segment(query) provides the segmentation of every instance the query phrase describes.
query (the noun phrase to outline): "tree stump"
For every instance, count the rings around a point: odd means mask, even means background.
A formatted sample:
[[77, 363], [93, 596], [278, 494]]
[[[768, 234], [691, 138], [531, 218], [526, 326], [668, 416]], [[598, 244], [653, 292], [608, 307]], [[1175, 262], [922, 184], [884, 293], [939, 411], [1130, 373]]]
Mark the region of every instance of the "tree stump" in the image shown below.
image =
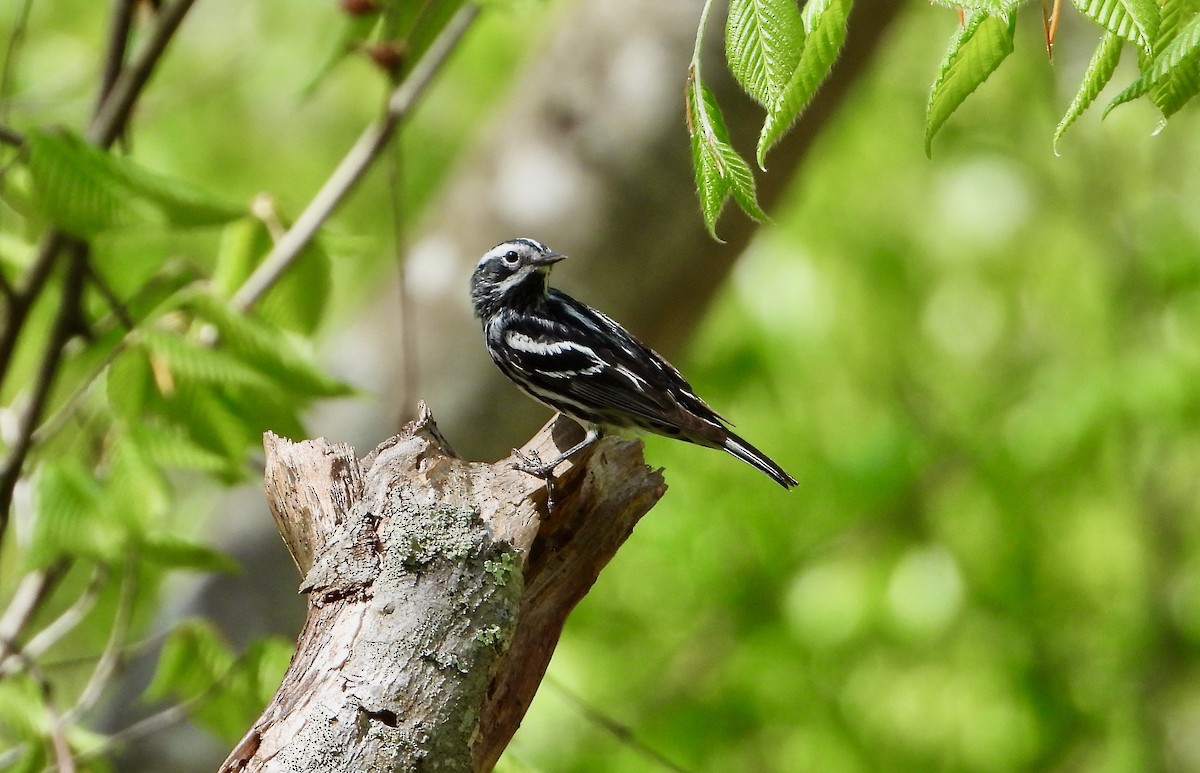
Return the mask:
[[[466, 462], [453, 455], [423, 404], [418, 419], [359, 461], [351, 447], [318, 439], [297, 443], [266, 434], [266, 488], [271, 512], [303, 578], [300, 590], [308, 596], [308, 611], [291, 664], [275, 696], [221, 767], [221, 771], [490, 771], [517, 728], [543, 676], [566, 619], [639, 520], [666, 491], [661, 475], [645, 466], [640, 442], [606, 438], [556, 471], [553, 512], [547, 513], [545, 483], [510, 467], [512, 457], [490, 464]], [[572, 420], [556, 417], [523, 448], [549, 459], [581, 437], [581, 430]]]

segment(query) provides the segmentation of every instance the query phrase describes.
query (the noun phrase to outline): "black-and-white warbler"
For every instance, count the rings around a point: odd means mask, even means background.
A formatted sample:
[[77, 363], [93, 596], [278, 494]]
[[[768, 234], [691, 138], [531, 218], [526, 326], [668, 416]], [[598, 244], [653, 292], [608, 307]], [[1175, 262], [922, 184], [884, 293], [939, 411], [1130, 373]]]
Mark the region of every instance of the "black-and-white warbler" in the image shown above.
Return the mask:
[[725, 420], [699, 398], [679, 371], [609, 317], [548, 286], [550, 267], [565, 257], [533, 239], [519, 238], [498, 244], [481, 258], [471, 277], [471, 298], [475, 313], [482, 321], [488, 353], [503, 373], [534, 398], [579, 422], [587, 430], [583, 441], [548, 462], [520, 457], [519, 469], [548, 480], [555, 466], [597, 440], [606, 427], [631, 427], [723, 450], [760, 470], [787, 489], [798, 483], [776, 463], [727, 428]]

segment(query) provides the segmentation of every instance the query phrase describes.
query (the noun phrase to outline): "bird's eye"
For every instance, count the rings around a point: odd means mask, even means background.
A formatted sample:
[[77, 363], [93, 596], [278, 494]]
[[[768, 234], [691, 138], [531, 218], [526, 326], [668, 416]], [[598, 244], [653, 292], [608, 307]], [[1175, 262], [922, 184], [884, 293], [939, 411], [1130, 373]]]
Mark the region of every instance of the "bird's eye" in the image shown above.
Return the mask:
[[503, 257], [502, 259], [506, 266], [515, 266], [519, 261], [519, 257], [517, 251], [508, 251]]

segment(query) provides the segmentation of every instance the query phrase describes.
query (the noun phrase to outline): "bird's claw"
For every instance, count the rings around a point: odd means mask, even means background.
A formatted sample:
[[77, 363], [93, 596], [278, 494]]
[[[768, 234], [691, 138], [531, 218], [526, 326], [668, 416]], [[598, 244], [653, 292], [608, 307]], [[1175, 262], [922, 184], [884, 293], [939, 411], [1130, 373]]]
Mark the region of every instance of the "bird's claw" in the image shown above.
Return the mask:
[[526, 453], [514, 448], [512, 453], [516, 461], [510, 463], [510, 467], [542, 479], [549, 480], [553, 475], [553, 467], [543, 463], [537, 451], [532, 450]]
[[510, 463], [511, 468], [539, 478], [545, 482], [547, 498], [547, 511], [552, 514], [554, 509], [553, 472], [554, 466], [543, 463], [537, 451], [531, 449], [527, 455], [514, 447], [512, 453], [516, 461]]

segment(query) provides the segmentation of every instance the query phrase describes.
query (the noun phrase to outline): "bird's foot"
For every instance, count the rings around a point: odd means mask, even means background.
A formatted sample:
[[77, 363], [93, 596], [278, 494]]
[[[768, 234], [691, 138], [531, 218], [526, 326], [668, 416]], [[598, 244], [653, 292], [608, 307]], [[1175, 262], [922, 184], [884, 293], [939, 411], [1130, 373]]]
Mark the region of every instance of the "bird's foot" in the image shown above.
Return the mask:
[[512, 453], [516, 460], [509, 464], [511, 468], [544, 480], [546, 488], [547, 502], [547, 512], [552, 514], [554, 509], [553, 472], [555, 464], [547, 464], [543, 463], [537, 451], [532, 449], [527, 455], [514, 447]]
[[532, 450], [526, 453], [514, 448], [511, 452], [516, 460], [509, 464], [511, 468], [545, 480], [552, 479], [555, 465], [543, 463], [537, 451]]

